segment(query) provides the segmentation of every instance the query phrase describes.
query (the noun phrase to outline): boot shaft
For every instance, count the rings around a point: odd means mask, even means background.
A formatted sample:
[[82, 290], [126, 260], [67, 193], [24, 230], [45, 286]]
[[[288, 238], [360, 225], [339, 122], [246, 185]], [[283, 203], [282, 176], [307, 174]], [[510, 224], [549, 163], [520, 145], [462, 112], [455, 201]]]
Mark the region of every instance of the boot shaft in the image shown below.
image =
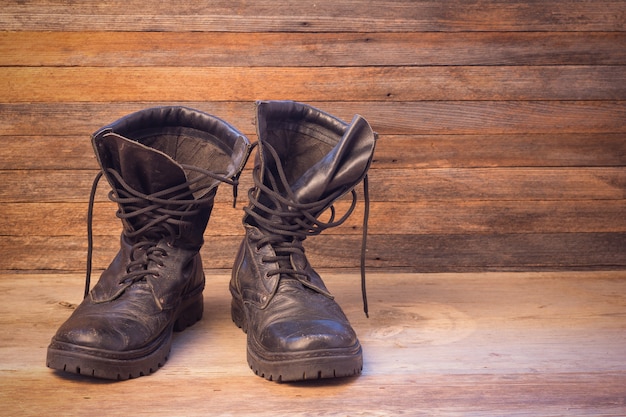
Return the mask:
[[[234, 127], [218, 117], [193, 109], [180, 106], [165, 106], [142, 110], [128, 115], [96, 131], [92, 137], [95, 148], [98, 139], [110, 133], [114, 133], [129, 140], [166, 155], [177, 164], [182, 166], [187, 165], [203, 168], [226, 177], [233, 177], [241, 173], [250, 151], [250, 144], [248, 139]], [[192, 181], [197, 174], [193, 172], [184, 172]]]
[[[358, 115], [354, 116], [350, 124], [320, 110], [302, 103], [287, 101], [266, 101], [257, 103], [257, 128], [259, 147], [255, 162], [256, 181], [286, 199], [295, 206], [302, 205], [313, 205], [323, 202], [314, 215], [318, 215], [332, 204], [336, 199], [353, 189], [366, 175], [372, 160], [377, 136], [365, 119]], [[281, 210], [277, 203], [257, 186], [256, 199], [272, 208]]]
[[[202, 236], [208, 221], [219, 182], [236, 180], [242, 170], [250, 151], [250, 144], [246, 137], [230, 125], [218, 118], [192, 109], [181, 107], [160, 107], [140, 111], [129, 115], [97, 131], [92, 138], [94, 149], [103, 172], [113, 190], [112, 197], [119, 205], [118, 215], [122, 220], [126, 237], [132, 240], [137, 236], [158, 239], [157, 234], [169, 234], [178, 245], [200, 248], [203, 241]], [[152, 227], [161, 222], [161, 230]], [[158, 221], [167, 218], [165, 223]]]

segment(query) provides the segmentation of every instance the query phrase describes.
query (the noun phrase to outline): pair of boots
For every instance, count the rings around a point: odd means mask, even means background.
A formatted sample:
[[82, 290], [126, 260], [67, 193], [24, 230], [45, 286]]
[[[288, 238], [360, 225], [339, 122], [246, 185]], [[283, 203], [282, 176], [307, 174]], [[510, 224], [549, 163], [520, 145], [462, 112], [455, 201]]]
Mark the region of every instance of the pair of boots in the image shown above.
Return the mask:
[[[239, 176], [253, 147], [243, 134], [219, 118], [185, 107], [161, 107], [135, 112], [97, 131], [91, 140], [102, 171], [94, 182], [90, 204], [89, 225], [96, 184], [103, 175], [112, 187], [109, 197], [119, 205], [117, 215], [123, 222], [120, 251], [90, 291], [91, 229], [89, 235], [87, 278], [84, 300], [58, 330], [48, 347], [47, 366], [54, 369], [101, 378], [122, 380], [150, 374], [163, 365], [169, 356], [173, 332], [183, 330], [202, 318], [205, 279], [199, 252], [219, 183], [224, 182], [236, 188]], [[258, 147], [253, 173], [254, 185], [248, 193], [249, 201], [243, 217], [245, 235], [235, 259], [230, 285], [233, 321], [247, 333], [247, 354], [249, 365], [256, 374], [276, 382], [357, 375], [362, 371], [361, 345], [348, 320], [306, 258], [302, 244], [306, 237], [342, 223], [351, 213], [356, 201], [355, 186], [366, 179], [377, 137], [363, 117], [355, 116], [350, 125], [309, 105], [289, 101], [257, 102]], [[351, 191], [353, 204], [346, 214], [337, 220], [333, 204], [338, 198]], [[323, 212], [328, 212], [326, 221], [319, 220]]]

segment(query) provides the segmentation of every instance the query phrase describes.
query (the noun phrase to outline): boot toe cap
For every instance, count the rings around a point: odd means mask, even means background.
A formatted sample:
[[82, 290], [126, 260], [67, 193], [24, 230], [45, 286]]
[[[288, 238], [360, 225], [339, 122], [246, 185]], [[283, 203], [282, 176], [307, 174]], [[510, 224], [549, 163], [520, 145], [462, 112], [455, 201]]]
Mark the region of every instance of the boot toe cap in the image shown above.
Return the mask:
[[81, 320], [77, 322], [68, 321], [64, 325], [60, 327], [53, 339], [55, 341], [79, 347], [119, 352], [134, 349], [133, 342], [128, 336], [128, 331], [125, 332], [120, 329], [128, 326], [122, 323], [112, 323], [108, 320], [101, 318], [90, 320]]
[[274, 323], [267, 327], [261, 336], [260, 342], [270, 351], [287, 353], [290, 352], [299, 352], [330, 349], [336, 349], [347, 348], [355, 346], [358, 342], [356, 335], [349, 325], [331, 320], [319, 319], [317, 320], [295, 321], [286, 321]]

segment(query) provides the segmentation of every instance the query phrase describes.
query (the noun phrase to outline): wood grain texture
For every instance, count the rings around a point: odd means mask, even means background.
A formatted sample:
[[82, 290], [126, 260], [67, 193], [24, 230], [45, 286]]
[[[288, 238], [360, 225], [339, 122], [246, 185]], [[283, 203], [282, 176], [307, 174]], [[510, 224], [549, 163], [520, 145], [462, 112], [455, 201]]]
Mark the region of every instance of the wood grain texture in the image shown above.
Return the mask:
[[45, 367], [45, 351], [52, 335], [82, 297], [82, 276], [74, 274], [6, 274], [0, 279], [0, 394], [5, 416], [84, 415], [86, 409], [97, 409], [109, 416], [133, 414], [206, 416], [208, 409], [212, 415], [304, 416], [387, 415], [576, 416], [622, 416], [626, 410], [624, 399], [626, 375], [623, 358], [626, 278], [623, 271], [599, 272], [440, 274], [373, 274], [370, 278], [370, 319], [362, 314], [357, 275], [324, 273], [325, 280], [354, 326], [364, 348], [364, 374], [357, 378], [297, 384], [277, 384], [257, 377], [248, 369], [245, 358], [245, 335], [231, 323], [227, 273], [208, 273], [204, 319], [175, 337], [169, 361], [154, 375], [119, 383], [103, 382], [57, 373]]
[[[626, 100], [576, 101], [546, 101], [542, 100], [524, 101], [472, 101], [468, 100], [448, 101], [381, 102], [307, 101], [307, 103], [322, 109], [344, 120], [350, 121], [354, 114], [361, 114], [384, 139], [386, 135], [437, 135], [452, 134], [456, 135], [547, 134], [594, 134], [599, 133], [616, 134], [626, 134], [626, 127], [623, 122], [626, 117]], [[244, 133], [252, 135], [255, 131], [254, 116], [254, 102], [174, 101], [107, 103], [75, 102], [58, 104], [50, 103], [0, 103], [0, 120], [4, 135], [33, 135], [72, 136], [81, 135], [86, 138], [102, 126], [130, 113], [154, 106], [169, 105], [182, 105], [203, 111], [227, 120]], [[261, 100], [270, 98], [260, 96]]]
[[[356, 114], [364, 116], [381, 136], [370, 172], [371, 207], [368, 264], [371, 268], [425, 271], [625, 268], [626, 124], [626, 53], [625, 2], [616, 0], [484, 1], [388, 1], [372, 3], [363, 0], [260, 2], [228, 1], [159, 3], [146, 8], [144, 0], [75, 3], [53, 0], [26, 2], [8, 0], [0, 11], [0, 208], [0, 232], [2, 236], [0, 270], [82, 270], [84, 261], [86, 201], [97, 167], [89, 138], [96, 129], [132, 112], [158, 105], [182, 105], [203, 110], [230, 122], [255, 141], [254, 101], [258, 99], [293, 99], [306, 102], [348, 121]], [[204, 254], [208, 268], [228, 268], [241, 233], [241, 211], [251, 179], [252, 159], [241, 177], [239, 209], [230, 209], [231, 189], [221, 186], [209, 229]], [[308, 243], [315, 266], [351, 269], [357, 266], [363, 208], [362, 202], [347, 223]], [[109, 188], [103, 183], [98, 191], [94, 226], [97, 237], [97, 267], [104, 268], [116, 250], [120, 226], [106, 195]]]
[[[626, 165], [626, 132], [622, 133], [518, 134], [422, 135], [385, 135], [377, 144], [373, 162], [374, 169], [406, 168], [420, 169], [435, 168], [557, 167], [605, 167]], [[30, 169], [37, 170], [70, 169], [80, 170], [85, 169], [94, 170], [98, 168], [89, 135], [86, 131], [84, 135], [67, 135], [51, 136], [33, 135], [0, 137], [3, 144], [3, 151], [0, 155], [0, 168], [8, 170]], [[256, 134], [248, 134], [251, 141], [256, 141]], [[254, 159], [249, 159], [248, 168], [252, 167]]]
[[[254, 1], [232, 0], [159, 2], [125, 1], [4, 0], [0, 8], [0, 415], [12, 416], [85, 415], [94, 410], [109, 415], [390, 416], [626, 416], [626, 369], [624, 359], [626, 322], [626, 3], [622, 0], [384, 0]], [[364, 348], [365, 366], [362, 377], [300, 384], [274, 384], [253, 375], [245, 361], [245, 335], [231, 323], [228, 279], [242, 235], [241, 215], [251, 181], [252, 157], [242, 175], [236, 209], [229, 186], [219, 189], [201, 253], [207, 278], [204, 320], [175, 337], [170, 361], [152, 376], [115, 384], [59, 374], [45, 367], [45, 350], [54, 332], [82, 299], [86, 256], [87, 200], [98, 167], [89, 136], [102, 126], [135, 111], [159, 105], [185, 105], [225, 119], [256, 141], [255, 99], [294, 99], [309, 103], [349, 122], [355, 113], [364, 116], [380, 135], [369, 177], [371, 202], [366, 257], [370, 319], [362, 314], [359, 269], [364, 207], [360, 186], [358, 207], [346, 223], [305, 241], [306, 254], [354, 325]], [[104, 180], [96, 193], [92, 285], [118, 252], [121, 227]], [[347, 200], [336, 203], [340, 213], [348, 208]]]
[[[369, 173], [370, 179], [371, 201], [411, 202], [415, 201], [496, 200], [516, 200], [520, 201], [551, 200], [623, 200], [625, 192], [626, 172], [620, 167], [597, 167], [577, 169], [577, 175], [573, 176], [569, 170], [557, 168], [454, 168], [444, 169], [438, 168], [418, 170], [412, 169], [371, 169]], [[87, 201], [96, 171], [86, 170], [30, 170], [26, 172], [18, 170], [0, 171], [0, 182], [4, 183], [0, 191], [0, 197], [6, 202], [72, 202]], [[252, 186], [251, 174], [244, 170], [239, 187], [245, 191]], [[232, 201], [232, 192], [226, 186], [218, 188], [223, 202]], [[97, 194], [99, 202], [106, 200], [109, 189], [104, 180]], [[245, 196], [241, 195], [245, 205]]]
[[[626, 232], [590, 233], [534, 233], [490, 234], [472, 233], [415, 234], [409, 229], [406, 234], [384, 235], [370, 235], [367, 241], [366, 265], [370, 271], [412, 271], [430, 273], [441, 272], [489, 271], [621, 270], [626, 266], [626, 253], [623, 249]], [[0, 271], [84, 271], [87, 243], [85, 236], [35, 236], [9, 236], [4, 238], [3, 256], [0, 260]], [[360, 267], [361, 236], [353, 234], [336, 234], [331, 236], [321, 236], [307, 240], [305, 246], [308, 259], [315, 268], [328, 268], [352, 270]], [[204, 266], [211, 269], [230, 270], [243, 236], [208, 236], [201, 251]], [[94, 237], [94, 269], [103, 269], [108, 266], [119, 249], [119, 236], [108, 235]]]
[[300, 0], [291, 0], [277, 4], [273, 2], [235, 2], [223, 0], [199, 4], [192, 0], [151, 5], [148, 14], [143, 0], [97, 2], [91, 1], [69, 4], [63, 1], [41, 1], [34, 4], [11, 0], [6, 2], [0, 15], [0, 25], [7, 30], [97, 31], [115, 31], [121, 29], [140, 31], [186, 31], [297, 32], [453, 32], [476, 31], [624, 31], [626, 6], [621, 0], [606, 0], [588, 1], [562, 0], [513, 2], [506, 0], [491, 1], [483, 0], [467, 2], [460, 0], [448, 1], [444, 6], [440, 1], [430, 0], [379, 1], [375, 4], [367, 0], [346, 0], [342, 1], [324, 0], [303, 6]]
[[[422, 235], [435, 234], [486, 233], [562, 233], [626, 232], [626, 208], [622, 200], [604, 200], [602, 213], [597, 211], [598, 202], [594, 200], [577, 200], [573, 201], [547, 200], [528, 201], [522, 200], [501, 200], [495, 201], [481, 200], [393, 202], [388, 201], [372, 202], [370, 206], [371, 218], [368, 229], [369, 235], [400, 235], [409, 232]], [[38, 202], [34, 203], [5, 203], [3, 210], [5, 217], [0, 219], [0, 228], [6, 235], [23, 236], [86, 236], [86, 223], [87, 203]], [[241, 207], [234, 210], [229, 202], [216, 203], [205, 235], [207, 239], [217, 236], [241, 236], [243, 228], [240, 221], [243, 214]], [[118, 207], [113, 203], [97, 202], [94, 209], [93, 231], [97, 235], [117, 236], [121, 231], [121, 221], [114, 215]], [[362, 228], [363, 204], [360, 203], [351, 217], [340, 227], [327, 229], [322, 236], [347, 234], [360, 235]], [[350, 203], [343, 201], [335, 205], [339, 214], [347, 211]], [[55, 218], [55, 222], [42, 222], [41, 219]], [[389, 223], [389, 218], [394, 219], [392, 227]]]
[[472, 32], [452, 33], [447, 32], [349, 33], [307, 33], [291, 32], [269, 33], [215, 32], [99, 32], [89, 31], [67, 32], [0, 32], [0, 65], [31, 66], [148, 67], [157, 66], [228, 67], [314, 67], [429, 66], [612, 65], [624, 65], [626, 61], [626, 34], [622, 32]]
[[110, 68], [94, 67], [66, 68], [12, 67], [0, 68], [0, 98], [6, 102], [123, 102], [145, 100], [190, 101], [252, 101], [266, 97], [278, 100], [315, 101], [341, 100], [346, 101], [383, 101], [405, 102], [443, 100], [615, 100], [626, 96], [623, 67], [617, 66], [564, 66], [514, 67], [504, 66], [482, 67], [335, 67], [178, 67], [126, 67]]

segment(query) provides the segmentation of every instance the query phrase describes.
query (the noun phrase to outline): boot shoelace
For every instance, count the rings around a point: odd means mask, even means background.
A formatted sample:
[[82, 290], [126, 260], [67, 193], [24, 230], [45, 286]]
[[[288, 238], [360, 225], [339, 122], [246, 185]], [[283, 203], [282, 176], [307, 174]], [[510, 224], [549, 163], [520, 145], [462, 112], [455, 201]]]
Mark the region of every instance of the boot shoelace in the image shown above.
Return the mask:
[[[118, 172], [108, 168], [106, 172], [114, 178], [121, 187], [109, 192], [108, 196], [110, 200], [124, 206], [124, 212], [119, 208], [116, 214], [120, 219], [130, 219], [140, 216], [146, 216], [149, 220], [145, 221], [137, 230], [122, 232], [129, 238], [142, 238], [131, 247], [131, 260], [126, 266], [126, 273], [120, 282], [134, 282], [142, 279], [148, 275], [158, 275], [158, 272], [149, 270], [148, 266], [151, 262], [163, 266], [162, 257], [167, 256], [166, 250], [154, 246], [161, 238], [169, 238], [173, 240], [181, 226], [191, 223], [184, 218], [198, 214], [202, 208], [211, 205], [215, 195], [209, 191], [216, 185], [210, 184], [200, 186], [192, 190], [193, 185], [207, 178], [211, 178], [228, 184], [233, 187], [233, 206], [236, 206], [238, 179], [238, 175], [230, 178], [193, 166], [180, 164], [186, 170], [202, 174], [194, 179], [173, 187], [151, 194], [144, 194], [134, 189], [126, 183]], [[96, 190], [105, 171], [100, 171], [94, 179], [90, 195], [87, 219], [88, 227], [88, 241], [84, 298], [89, 295], [93, 255], [93, 212]], [[205, 197], [193, 198], [192, 193], [206, 191]]]
[[[272, 208], [262, 202], [254, 196], [255, 188], [250, 189], [248, 193], [249, 200], [254, 207], [244, 207], [245, 213], [255, 219], [256, 223], [266, 233], [255, 243], [258, 249], [267, 244], [273, 246], [276, 256], [264, 257], [262, 261], [268, 263], [278, 263], [278, 268], [268, 272], [269, 276], [284, 274], [290, 275], [305, 286], [333, 299], [332, 295], [312, 284], [306, 271], [296, 269], [290, 260], [293, 254], [305, 255], [302, 242], [306, 237], [320, 234], [326, 229], [340, 225], [345, 222], [355, 209], [357, 201], [356, 191], [351, 189], [351, 206], [338, 220], [335, 207], [332, 202], [348, 191], [338, 190], [322, 200], [310, 203], [296, 203], [294, 194], [290, 187], [276, 150], [268, 144], [263, 144], [264, 150], [268, 151], [274, 162], [278, 176], [277, 179], [272, 172], [264, 172], [264, 176], [269, 182], [269, 187], [260, 180], [260, 166], [255, 166], [253, 176], [255, 186], [271, 201]], [[365, 264], [369, 211], [369, 196], [367, 174], [363, 180], [365, 206], [364, 211], [360, 266], [363, 307], [366, 316], [369, 318], [365, 274]], [[322, 221], [318, 219], [326, 211], [330, 211], [328, 221]], [[285, 190], [287, 197], [282, 196], [277, 190]]]

